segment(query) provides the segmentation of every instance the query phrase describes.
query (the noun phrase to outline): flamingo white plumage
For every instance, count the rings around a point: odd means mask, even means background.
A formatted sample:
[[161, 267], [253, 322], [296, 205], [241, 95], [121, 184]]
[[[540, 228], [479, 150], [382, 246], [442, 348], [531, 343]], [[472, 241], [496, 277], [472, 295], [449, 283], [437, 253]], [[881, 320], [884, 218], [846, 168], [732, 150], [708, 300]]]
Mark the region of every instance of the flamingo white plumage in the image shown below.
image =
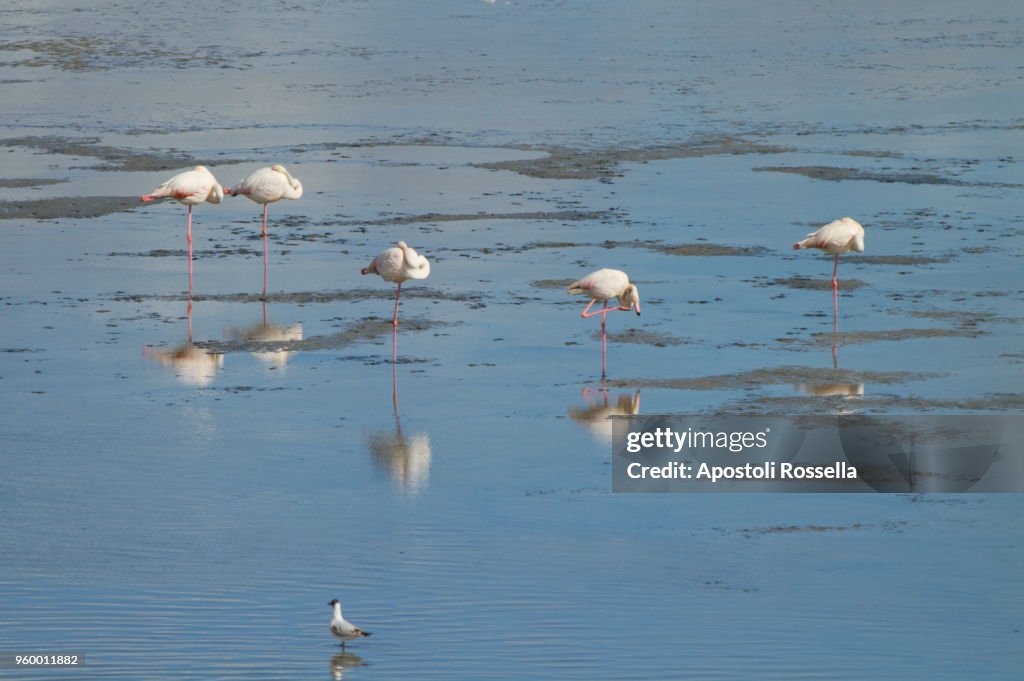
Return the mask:
[[362, 269], [360, 274], [379, 274], [385, 281], [397, 283], [397, 290], [393, 321], [394, 326], [398, 327], [398, 310], [402, 283], [410, 279], [418, 280], [427, 278], [430, 273], [430, 264], [426, 257], [420, 255], [403, 241], [399, 241], [395, 247], [389, 248], [377, 255], [368, 267]]
[[258, 169], [231, 188], [224, 191], [227, 195], [244, 196], [257, 203], [263, 205], [262, 226], [262, 231], [264, 254], [264, 295], [266, 295], [268, 250], [267, 216], [269, 204], [284, 199], [299, 199], [303, 194], [303, 185], [297, 178], [293, 177], [283, 165], [275, 165]]
[[792, 245], [795, 250], [817, 248], [830, 255], [834, 255], [834, 268], [832, 280], [832, 285], [834, 296], [834, 330], [837, 330], [838, 308], [838, 288], [837, 271], [839, 259], [839, 255], [852, 251], [863, 252], [865, 248], [864, 241], [864, 227], [859, 223], [847, 216], [829, 223], [810, 234], [803, 240]]
[[[635, 309], [636, 314], [640, 316], [640, 301], [637, 287], [631, 283], [627, 274], [623, 271], [605, 268], [594, 272], [575, 282], [568, 287], [569, 294], [585, 294], [592, 299], [581, 314], [584, 319], [600, 314], [602, 335], [602, 377], [606, 372], [606, 315], [615, 310], [628, 311]], [[603, 302], [602, 310], [589, 313], [590, 308], [599, 300]], [[608, 301], [615, 297], [618, 302], [617, 307], [609, 308]]]
[[192, 206], [205, 202], [219, 204], [224, 196], [224, 190], [211, 171], [204, 166], [200, 165], [191, 170], [180, 173], [160, 185], [149, 194], [140, 197], [143, 203], [165, 198], [172, 198], [177, 201], [188, 206], [188, 225], [187, 230], [189, 277], [189, 289], [190, 295], [192, 288], [192, 237], [191, 233], [192, 215]]
[[430, 273], [430, 264], [426, 257], [420, 255], [403, 241], [399, 241], [395, 247], [389, 248], [377, 255], [368, 267], [361, 269], [361, 274], [378, 274], [386, 281], [396, 283], [397, 287], [393, 321], [394, 330], [393, 339], [393, 361], [397, 355], [397, 335], [399, 302], [402, 283], [410, 279], [418, 280], [427, 278]]

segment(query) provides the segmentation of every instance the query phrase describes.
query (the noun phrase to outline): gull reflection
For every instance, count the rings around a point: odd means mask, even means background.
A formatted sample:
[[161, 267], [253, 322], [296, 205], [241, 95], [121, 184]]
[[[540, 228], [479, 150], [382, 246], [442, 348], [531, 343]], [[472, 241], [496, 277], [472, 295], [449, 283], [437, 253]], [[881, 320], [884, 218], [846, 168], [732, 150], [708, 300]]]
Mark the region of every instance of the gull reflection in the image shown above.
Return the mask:
[[333, 656], [330, 661], [330, 669], [332, 677], [337, 681], [343, 679], [346, 670], [362, 666], [368, 666], [360, 656], [354, 654], [342, 652]]
[[156, 361], [174, 370], [176, 379], [184, 385], [196, 387], [205, 387], [211, 384], [224, 363], [224, 355], [219, 353], [211, 353], [204, 349], [193, 346], [192, 335], [192, 318], [193, 302], [189, 299], [187, 309], [188, 338], [185, 342], [171, 349], [167, 349], [144, 345], [143, 356]]
[[389, 474], [396, 485], [404, 491], [416, 495], [426, 489], [429, 481], [429, 472], [432, 456], [429, 436], [425, 433], [410, 436], [403, 434], [399, 417], [396, 366], [393, 362], [393, 404], [395, 423], [394, 431], [380, 431], [369, 435], [368, 444], [374, 463]]
[[619, 415], [627, 416], [639, 414], [640, 404], [640, 391], [638, 390], [633, 394], [619, 394], [614, 404], [610, 403], [609, 395], [605, 382], [602, 381], [600, 393], [601, 397], [600, 401], [594, 401], [593, 392], [589, 387], [584, 387], [580, 393], [587, 403], [587, 407], [569, 407], [569, 414], [572, 419], [587, 426], [595, 439], [603, 444], [610, 445], [613, 439], [613, 423], [608, 417]]
[[271, 366], [278, 369], [285, 369], [290, 358], [297, 351], [287, 349], [288, 341], [303, 341], [303, 329], [301, 321], [289, 326], [279, 326], [268, 322], [267, 303], [265, 299], [262, 304], [263, 310], [263, 318], [261, 322], [244, 329], [229, 328], [225, 333], [228, 339], [256, 346], [267, 346], [251, 351], [251, 355]]

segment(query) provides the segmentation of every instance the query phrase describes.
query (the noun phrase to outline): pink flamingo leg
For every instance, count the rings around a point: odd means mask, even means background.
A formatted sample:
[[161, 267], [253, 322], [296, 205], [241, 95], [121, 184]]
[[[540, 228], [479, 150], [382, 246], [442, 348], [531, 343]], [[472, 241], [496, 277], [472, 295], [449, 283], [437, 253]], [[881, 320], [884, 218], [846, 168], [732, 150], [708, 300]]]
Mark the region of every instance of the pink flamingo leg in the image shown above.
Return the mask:
[[267, 222], [267, 214], [269, 204], [264, 204], [262, 224], [262, 231], [264, 254], [264, 268], [263, 291], [264, 298], [267, 294], [268, 264], [268, 245]]
[[[606, 375], [606, 353], [607, 349], [606, 336], [606, 318], [607, 314], [610, 310], [607, 309], [607, 301], [605, 299], [601, 313], [602, 346], [602, 381]], [[607, 395], [604, 396], [607, 400]]]
[[395, 305], [393, 321], [393, 325], [397, 328], [398, 324], [398, 312], [400, 299], [401, 281], [397, 285], [396, 301]]
[[606, 339], [606, 335], [602, 331], [602, 375], [601, 373], [602, 382], [606, 377], [606, 358], [607, 350]]
[[188, 339], [188, 344], [191, 345], [193, 337], [192, 328], [192, 318], [193, 302], [190, 294], [187, 309], [187, 317]]
[[838, 291], [837, 270], [839, 257], [837, 253], [835, 256], [835, 263], [832, 281], [832, 285], [834, 296], [834, 333], [837, 333], [838, 327]]
[[397, 325], [394, 325], [393, 328], [393, 367], [396, 363], [397, 359]]
[[188, 254], [189, 276], [189, 296], [191, 301], [193, 285], [193, 266], [192, 237], [191, 231], [192, 217], [192, 206], [188, 205], [188, 221], [187, 232]]
[[592, 299], [581, 314], [582, 318], [588, 318], [597, 314], [600, 314], [600, 312], [596, 312], [592, 314], [588, 315], [588, 312], [593, 305], [596, 301], [596, 299]]

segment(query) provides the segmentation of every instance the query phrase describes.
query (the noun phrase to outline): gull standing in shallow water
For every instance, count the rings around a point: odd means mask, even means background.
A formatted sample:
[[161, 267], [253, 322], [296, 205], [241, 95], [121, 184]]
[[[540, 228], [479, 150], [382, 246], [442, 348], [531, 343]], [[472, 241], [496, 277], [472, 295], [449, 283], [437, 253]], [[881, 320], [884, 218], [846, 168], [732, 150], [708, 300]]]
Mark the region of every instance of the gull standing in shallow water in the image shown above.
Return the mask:
[[172, 198], [179, 202], [188, 206], [188, 226], [187, 230], [189, 277], [189, 292], [191, 298], [193, 269], [192, 260], [192, 238], [191, 234], [192, 214], [192, 206], [204, 202], [219, 204], [224, 196], [224, 191], [222, 187], [213, 175], [205, 166], [200, 165], [191, 170], [178, 174], [160, 185], [150, 194], [141, 196], [141, 201], [145, 203], [162, 198]]
[[266, 297], [267, 289], [268, 249], [267, 214], [269, 204], [282, 199], [299, 199], [303, 194], [303, 187], [300, 181], [292, 176], [284, 166], [278, 164], [270, 167], [264, 167], [252, 173], [233, 187], [224, 191], [226, 195], [244, 196], [257, 203], [263, 205], [262, 231], [264, 254], [264, 286], [263, 293]]
[[333, 612], [330, 624], [330, 630], [333, 635], [341, 640], [341, 646], [344, 650], [346, 640], [370, 636], [371, 632], [365, 632], [344, 619], [342, 612], [340, 601], [333, 599], [327, 604], [333, 607]]
[[[569, 294], [586, 294], [592, 299], [581, 314], [584, 319], [601, 314], [602, 345], [602, 379], [606, 373], [606, 315], [614, 310], [628, 311], [635, 308], [636, 315], [640, 316], [640, 301], [637, 287], [629, 281], [628, 275], [623, 271], [605, 268], [594, 272], [575, 282], [568, 287]], [[590, 308], [599, 300], [603, 302], [603, 309], [588, 314]], [[608, 302], [612, 298], [618, 298], [618, 307], [608, 308]]]
[[398, 312], [401, 288], [402, 283], [410, 279], [426, 279], [430, 273], [430, 264], [426, 257], [420, 255], [403, 241], [398, 241], [397, 246], [388, 249], [378, 254], [368, 267], [362, 269], [360, 274], [379, 274], [385, 281], [397, 283], [396, 299], [393, 320], [394, 331], [393, 338], [393, 362], [397, 354], [397, 340]]
[[835, 261], [832, 282], [834, 297], [834, 334], [838, 329], [838, 288], [837, 271], [840, 254], [852, 251], [864, 252], [864, 227], [859, 223], [847, 216], [824, 225], [816, 231], [808, 235], [806, 239], [793, 244], [794, 250], [816, 248], [834, 256]]

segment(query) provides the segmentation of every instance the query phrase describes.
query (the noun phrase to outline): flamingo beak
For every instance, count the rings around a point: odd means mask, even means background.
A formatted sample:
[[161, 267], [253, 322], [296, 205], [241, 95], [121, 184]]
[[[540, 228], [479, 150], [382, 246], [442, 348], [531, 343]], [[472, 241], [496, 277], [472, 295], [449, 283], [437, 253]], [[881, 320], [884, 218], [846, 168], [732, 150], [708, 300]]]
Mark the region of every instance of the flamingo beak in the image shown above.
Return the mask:
[[638, 315], [639, 317], [641, 313], [640, 311], [640, 307], [639, 303], [635, 303], [634, 305], [637, 317]]

